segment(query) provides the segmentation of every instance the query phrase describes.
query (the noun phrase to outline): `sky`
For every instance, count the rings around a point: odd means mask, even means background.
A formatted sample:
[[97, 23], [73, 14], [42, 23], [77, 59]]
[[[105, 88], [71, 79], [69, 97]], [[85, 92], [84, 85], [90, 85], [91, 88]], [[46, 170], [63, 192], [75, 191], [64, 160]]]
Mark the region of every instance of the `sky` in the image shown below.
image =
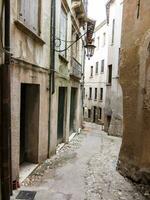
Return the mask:
[[89, 1], [88, 12], [88, 16], [93, 19], [97, 20], [97, 24], [101, 23], [106, 17], [106, 13], [105, 4], [106, 0], [89, 0], [88, 3]]

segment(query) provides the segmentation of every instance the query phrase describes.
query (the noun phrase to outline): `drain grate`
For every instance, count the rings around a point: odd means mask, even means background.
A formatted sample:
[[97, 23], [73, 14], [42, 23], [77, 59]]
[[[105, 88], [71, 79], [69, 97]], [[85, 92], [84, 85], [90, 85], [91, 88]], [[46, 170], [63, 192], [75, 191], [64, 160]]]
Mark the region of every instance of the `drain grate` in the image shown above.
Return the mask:
[[20, 191], [16, 198], [17, 199], [30, 200], [34, 200], [34, 198], [36, 194], [36, 192], [34, 191]]

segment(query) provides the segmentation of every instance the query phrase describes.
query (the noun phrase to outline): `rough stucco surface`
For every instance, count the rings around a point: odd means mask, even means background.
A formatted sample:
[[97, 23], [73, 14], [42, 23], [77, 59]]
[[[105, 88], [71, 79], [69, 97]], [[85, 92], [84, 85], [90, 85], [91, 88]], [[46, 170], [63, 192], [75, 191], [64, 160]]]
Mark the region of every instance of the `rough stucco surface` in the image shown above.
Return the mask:
[[131, 178], [135, 180], [135, 181], [147, 183], [150, 181], [150, 133], [149, 135], [150, 129], [150, 112], [149, 108], [150, 102], [149, 88], [150, 78], [149, 72], [150, 66], [150, 53], [149, 49], [150, 39], [150, 28], [149, 24], [150, 14], [150, 0], [141, 1], [140, 10], [140, 15], [137, 19], [137, 2], [130, 0], [124, 0], [124, 6], [122, 39], [121, 58], [121, 67], [120, 71], [121, 73], [120, 82], [122, 86], [123, 92], [123, 99], [124, 121], [124, 129], [123, 140], [118, 164], [118, 168], [122, 174]]
[[[107, 85], [106, 99], [105, 104], [105, 118], [104, 129], [110, 134], [108, 135], [118, 136], [122, 136], [123, 130], [123, 105], [122, 89], [119, 82], [118, 77], [119, 79], [119, 60], [120, 50], [121, 34], [122, 14], [123, 4], [123, 0], [116, 0], [114, 1], [110, 1], [109, 19], [108, 30], [108, 40], [109, 38], [108, 45], [108, 65], [112, 65], [112, 81], [110, 85]], [[111, 115], [110, 127], [109, 124], [108, 117], [110, 117]], [[113, 21], [114, 23], [114, 34], [112, 33], [113, 25]], [[114, 38], [113, 40], [112, 42], [112, 38]]]
[[30, 65], [24, 67], [16, 64], [11, 66], [11, 94], [12, 108], [11, 112], [12, 138], [12, 176], [14, 181], [19, 175], [19, 158], [20, 152], [19, 154], [20, 144], [20, 101], [21, 83], [38, 84], [40, 85], [40, 92], [39, 121], [38, 152], [38, 162], [40, 162], [47, 158], [47, 151], [48, 129], [48, 116], [47, 112], [48, 108], [48, 95], [47, 86], [48, 82], [47, 78], [48, 78], [47, 72], [43, 70], [43, 71], [39, 72], [37, 68], [37, 70], [33, 70]]

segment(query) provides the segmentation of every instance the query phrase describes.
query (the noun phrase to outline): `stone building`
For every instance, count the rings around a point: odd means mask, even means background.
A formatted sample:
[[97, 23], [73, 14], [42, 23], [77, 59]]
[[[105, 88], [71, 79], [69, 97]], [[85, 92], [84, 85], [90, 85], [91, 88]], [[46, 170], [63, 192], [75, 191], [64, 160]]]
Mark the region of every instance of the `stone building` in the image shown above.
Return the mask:
[[123, 101], [124, 121], [124, 125], [123, 140], [119, 157], [118, 168], [123, 175], [129, 177], [135, 181], [138, 182], [150, 183], [150, 22], [150, 1], [147, 0], [143, 1], [131, 1], [133, 0], [125, 1], [124, 2], [123, 23], [121, 53], [120, 76], [120, 81], [123, 91]]
[[107, 25], [106, 20], [101, 23], [95, 28], [94, 39], [96, 48], [95, 51], [94, 55], [90, 60], [86, 60], [85, 74], [84, 89], [84, 119], [87, 121], [103, 124], [104, 122], [104, 111], [105, 103], [106, 91], [107, 71], [107, 58], [108, 40], [108, 36]]
[[[83, 41], [84, 37], [81, 36], [87, 31], [84, 26], [86, 19], [87, 1], [67, 0], [69, 1], [64, 0], [60, 1], [59, 0], [55, 2], [57, 7], [56, 24], [56, 38], [58, 38], [58, 45], [56, 45], [55, 62], [55, 84], [54, 88], [55, 92], [51, 97], [51, 110], [50, 145], [50, 155], [56, 152], [56, 146], [60, 143], [64, 143], [69, 142], [69, 138], [73, 133], [78, 132], [81, 125], [81, 89], [82, 67], [84, 63], [84, 50]], [[71, 48], [67, 48], [73, 41], [77, 41]]]
[[110, 135], [121, 136], [122, 136], [123, 122], [122, 100], [122, 90], [119, 81], [119, 68], [120, 48], [121, 36], [122, 18], [123, 0], [109, 0], [106, 5], [107, 16], [108, 30], [108, 48], [107, 69], [107, 88], [106, 92], [105, 111], [105, 121], [104, 125], [105, 131], [107, 131]]

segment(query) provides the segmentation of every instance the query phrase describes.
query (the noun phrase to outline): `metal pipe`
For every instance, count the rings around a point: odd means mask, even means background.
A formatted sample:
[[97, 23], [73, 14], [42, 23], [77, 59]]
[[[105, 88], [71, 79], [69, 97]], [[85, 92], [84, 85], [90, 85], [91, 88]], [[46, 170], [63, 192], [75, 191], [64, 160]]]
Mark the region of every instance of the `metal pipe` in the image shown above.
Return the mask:
[[50, 63], [49, 80], [49, 114], [48, 119], [49, 117], [48, 122], [48, 159], [50, 156], [50, 134], [51, 118], [51, 97], [53, 93], [54, 95], [55, 91], [55, 31], [56, 21], [55, 23], [56, 19], [56, 2], [57, 1], [53, 0], [51, 2], [51, 16], [50, 31], [51, 29], [50, 36]]
[[5, 34], [4, 41], [5, 49], [8, 53], [5, 53], [4, 61], [4, 65], [3, 65], [1, 70], [2, 74], [2, 80], [1, 78], [2, 84], [1, 83], [2, 100], [1, 104], [2, 112], [2, 147], [1, 151], [2, 155], [1, 159], [2, 163], [1, 180], [2, 178], [2, 199], [9, 200], [12, 193], [12, 189], [11, 172], [11, 106], [10, 87], [10, 64], [11, 58], [9, 53], [10, 49], [10, 0], [5, 0]]

